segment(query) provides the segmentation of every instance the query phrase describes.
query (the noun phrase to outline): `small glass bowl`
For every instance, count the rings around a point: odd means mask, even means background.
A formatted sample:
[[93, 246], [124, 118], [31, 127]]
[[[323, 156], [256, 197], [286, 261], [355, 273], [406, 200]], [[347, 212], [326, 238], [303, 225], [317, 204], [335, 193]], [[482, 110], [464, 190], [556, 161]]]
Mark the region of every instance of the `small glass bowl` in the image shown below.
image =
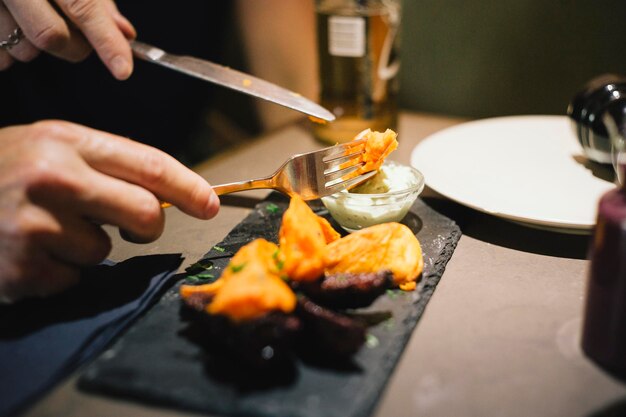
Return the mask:
[[387, 222], [399, 222], [405, 217], [414, 202], [423, 189], [425, 183], [423, 174], [415, 168], [392, 161], [385, 161], [384, 165], [391, 166], [398, 169], [396, 173], [403, 176], [402, 181], [408, 183], [407, 187], [378, 194], [363, 194], [344, 191], [321, 198], [322, 202], [339, 225], [347, 231], [352, 232], [374, 225]]

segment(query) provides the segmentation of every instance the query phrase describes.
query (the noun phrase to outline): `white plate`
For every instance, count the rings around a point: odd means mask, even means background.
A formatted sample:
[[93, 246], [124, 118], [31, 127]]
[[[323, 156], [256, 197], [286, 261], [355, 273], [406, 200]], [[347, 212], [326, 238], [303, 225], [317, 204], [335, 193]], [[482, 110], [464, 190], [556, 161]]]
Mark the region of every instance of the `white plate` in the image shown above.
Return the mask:
[[428, 186], [445, 197], [477, 210], [536, 227], [545, 228], [571, 233], [588, 233], [595, 224], [598, 200], [603, 193], [614, 187], [612, 182], [598, 177], [586, 166], [582, 151], [566, 116], [513, 116], [478, 120], [451, 127], [436, 133], [423, 140], [412, 152], [411, 164], [423, 173]]

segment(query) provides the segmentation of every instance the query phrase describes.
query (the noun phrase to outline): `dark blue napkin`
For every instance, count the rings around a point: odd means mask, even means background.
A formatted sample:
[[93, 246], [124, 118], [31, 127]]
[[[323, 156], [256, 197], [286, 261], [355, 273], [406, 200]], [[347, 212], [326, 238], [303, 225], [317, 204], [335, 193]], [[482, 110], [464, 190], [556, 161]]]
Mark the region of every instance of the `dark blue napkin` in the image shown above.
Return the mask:
[[175, 281], [174, 275], [182, 260], [180, 254], [135, 257], [119, 263], [107, 262], [84, 271], [82, 280], [77, 286], [62, 294], [46, 299], [24, 301], [14, 305], [0, 306], [0, 416], [12, 415], [22, 410], [35, 399], [108, 347], [113, 340], [141, 315], [147, 311]]

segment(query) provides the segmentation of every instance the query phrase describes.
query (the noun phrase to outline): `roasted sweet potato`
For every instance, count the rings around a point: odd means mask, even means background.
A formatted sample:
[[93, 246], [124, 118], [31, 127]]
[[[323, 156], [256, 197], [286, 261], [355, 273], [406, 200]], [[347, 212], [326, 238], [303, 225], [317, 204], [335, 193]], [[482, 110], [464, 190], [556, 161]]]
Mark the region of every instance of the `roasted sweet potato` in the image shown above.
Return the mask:
[[327, 219], [323, 217], [316, 215], [317, 220], [321, 227], [326, 243], [329, 243], [339, 239], [342, 235], [334, 229]]
[[392, 222], [372, 226], [353, 233], [329, 244], [324, 256], [325, 274], [330, 275], [341, 273], [365, 273], [389, 270], [393, 275], [393, 282], [403, 289], [410, 290], [415, 288], [415, 283], [423, 268], [423, 260], [420, 244], [416, 237], [408, 227], [399, 223]]
[[198, 311], [205, 311], [206, 307], [213, 299], [218, 290], [222, 287], [224, 281], [218, 280], [212, 283], [200, 285], [181, 285], [180, 290], [180, 295], [187, 305]]
[[233, 257], [219, 280], [214, 283], [196, 287], [192, 286], [182, 285], [180, 292], [182, 297], [188, 299], [191, 305], [202, 302], [203, 296], [212, 296], [211, 300], [206, 307], [206, 311], [211, 314], [223, 315], [234, 321], [243, 321], [259, 318], [267, 313], [277, 311], [289, 313], [295, 309], [296, 301], [295, 295], [288, 285], [281, 278], [280, 264], [277, 260], [278, 248], [275, 244], [262, 239], [256, 239], [239, 250]]
[[279, 232], [280, 258], [283, 264], [282, 272], [287, 275], [290, 279], [298, 281], [308, 281], [317, 279], [323, 274], [324, 268], [323, 259], [327, 244], [327, 235], [332, 235], [329, 229], [333, 229], [327, 221], [325, 226], [320, 217], [316, 215], [304, 201], [298, 197], [292, 197], [288, 208], [283, 215], [282, 222]]

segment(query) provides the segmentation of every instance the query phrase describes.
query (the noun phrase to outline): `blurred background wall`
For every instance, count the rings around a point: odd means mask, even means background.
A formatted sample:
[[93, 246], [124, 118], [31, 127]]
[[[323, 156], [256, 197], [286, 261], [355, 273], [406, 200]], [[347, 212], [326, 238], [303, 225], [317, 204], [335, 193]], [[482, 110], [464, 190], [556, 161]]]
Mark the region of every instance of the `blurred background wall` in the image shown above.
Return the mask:
[[[589, 79], [604, 73], [626, 74], [626, 0], [402, 0], [403, 11], [400, 86], [400, 107], [405, 110], [435, 113], [471, 118], [479, 118], [517, 114], [565, 114], [569, 100]], [[236, 0], [233, 20], [224, 63], [293, 90], [316, 100], [318, 91], [314, 0]], [[304, 117], [297, 112], [266, 102], [222, 89], [218, 101], [209, 117], [214, 142], [220, 147], [244, 142], [250, 137]]]
[[[564, 114], [569, 100], [590, 78], [608, 72], [626, 74], [626, 0], [473, 0], [403, 0], [402, 57], [400, 104], [405, 109], [475, 118], [515, 114]], [[309, 96], [317, 95], [316, 76], [314, 0], [238, 0], [239, 20], [243, 34], [249, 68], [252, 72]], [[289, 114], [257, 102], [268, 128], [290, 118]]]
[[402, 32], [401, 106], [407, 109], [472, 117], [484, 117], [515, 114], [564, 114], [569, 100], [588, 80], [600, 74], [609, 72], [626, 74], [626, 0], [600, 0], [594, 1], [572, 0], [403, 0], [404, 20]]

